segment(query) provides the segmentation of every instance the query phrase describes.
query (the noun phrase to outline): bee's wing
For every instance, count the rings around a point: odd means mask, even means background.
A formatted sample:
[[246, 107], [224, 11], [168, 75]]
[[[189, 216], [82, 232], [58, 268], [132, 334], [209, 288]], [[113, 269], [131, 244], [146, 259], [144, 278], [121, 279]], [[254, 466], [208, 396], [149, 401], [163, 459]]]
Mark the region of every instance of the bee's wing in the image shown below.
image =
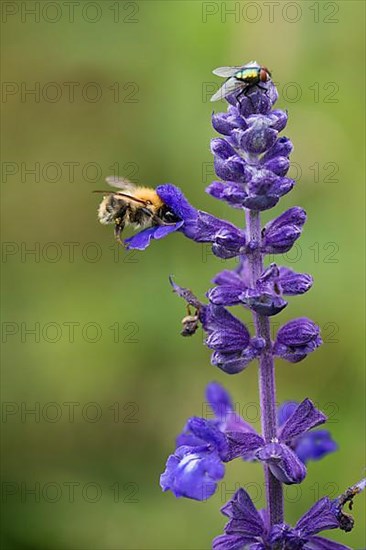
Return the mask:
[[121, 178], [117, 176], [110, 176], [106, 178], [106, 182], [113, 187], [119, 188], [125, 192], [129, 192], [132, 193], [136, 188], [136, 187], [133, 183], [126, 179], [125, 178]]
[[241, 69], [243, 67], [219, 67], [212, 71], [213, 73], [214, 74], [218, 76], [228, 78], [234, 75], [237, 71]]
[[238, 90], [243, 88], [243, 82], [240, 81], [234, 78], [229, 78], [221, 87], [211, 98], [210, 101], [212, 102], [223, 99], [228, 95]]

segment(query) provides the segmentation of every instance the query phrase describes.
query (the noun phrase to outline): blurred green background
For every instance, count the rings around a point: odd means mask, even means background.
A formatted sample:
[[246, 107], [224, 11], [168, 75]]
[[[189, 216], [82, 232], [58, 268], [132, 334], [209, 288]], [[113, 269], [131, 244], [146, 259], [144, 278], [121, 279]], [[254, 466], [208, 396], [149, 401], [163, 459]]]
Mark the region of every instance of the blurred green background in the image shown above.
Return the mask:
[[[277, 364], [278, 400], [312, 398], [330, 417], [329, 426], [340, 450], [318, 463], [310, 463], [306, 480], [300, 487], [286, 488], [286, 519], [294, 523], [316, 499], [325, 494], [336, 496], [364, 474], [364, 271], [363, 78], [364, 2], [297, 2], [293, 3], [168, 1], [116, 2], [75, 2], [73, 16], [66, 2], [3, 2], [2, 65], [3, 70], [2, 179], [3, 237], [2, 319], [3, 549], [91, 549], [106, 550], [209, 549], [212, 538], [223, 531], [224, 519], [218, 509], [239, 485], [245, 485], [259, 506], [265, 501], [261, 466], [236, 461], [227, 466], [227, 474], [216, 495], [206, 503], [175, 499], [159, 489], [159, 476], [188, 415], [203, 413], [205, 383], [217, 379], [231, 391], [239, 413], [259, 427], [256, 365], [251, 365], [243, 374], [230, 377], [210, 366], [208, 350], [202, 346], [202, 333], [185, 340], [179, 334], [185, 304], [170, 292], [168, 274], [203, 297], [211, 278], [224, 265], [204, 248], [177, 234], [151, 246], [146, 252], [128, 254], [114, 245], [112, 228], [100, 226], [95, 216], [99, 198], [90, 191], [105, 187], [104, 178], [114, 172], [149, 186], [171, 181], [182, 188], [193, 205], [241, 224], [243, 216], [205, 194], [204, 188], [213, 178], [209, 142], [212, 137], [210, 93], [220, 82], [210, 71], [220, 65], [239, 65], [254, 59], [270, 67], [280, 92], [279, 107], [290, 111], [286, 133], [294, 142], [292, 176], [298, 176], [298, 185], [264, 220], [295, 204], [305, 207], [309, 219], [297, 248], [277, 262], [314, 275], [315, 285], [308, 295], [291, 299], [288, 308], [273, 320], [278, 324], [297, 316], [309, 316], [321, 324], [325, 345], [300, 365]], [[363, 498], [355, 503], [356, 528], [349, 534], [330, 532], [329, 537], [357, 549], [365, 548]], [[250, 323], [250, 314], [245, 311], [241, 316]]]

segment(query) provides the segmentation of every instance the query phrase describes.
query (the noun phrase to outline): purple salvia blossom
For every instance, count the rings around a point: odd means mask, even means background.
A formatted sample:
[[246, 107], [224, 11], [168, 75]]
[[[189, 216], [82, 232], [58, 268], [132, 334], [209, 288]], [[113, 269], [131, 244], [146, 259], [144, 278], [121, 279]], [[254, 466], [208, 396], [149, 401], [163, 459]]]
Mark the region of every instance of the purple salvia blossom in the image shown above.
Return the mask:
[[351, 550], [349, 547], [319, 536], [318, 533], [325, 530], [340, 528], [339, 499], [332, 501], [327, 497], [322, 498], [311, 507], [293, 527], [283, 523], [273, 524], [268, 528], [266, 512], [258, 512], [247, 492], [241, 488], [235, 494], [231, 500], [222, 507], [221, 512], [230, 519], [225, 528], [225, 534], [215, 538], [213, 542], [213, 550]]
[[[182, 434], [178, 437], [176, 451], [169, 457], [160, 481], [163, 491], [171, 490], [177, 497], [203, 500], [212, 495], [225, 472], [225, 464], [236, 458], [262, 461], [264, 468], [266, 491], [266, 509], [258, 512], [245, 489], [240, 489], [222, 511], [230, 520], [225, 529], [225, 534], [214, 539], [213, 550], [344, 550], [348, 548], [317, 535], [321, 530], [339, 528], [347, 532], [353, 528], [353, 519], [343, 512], [343, 506], [365, 487], [364, 482], [352, 487], [336, 500], [321, 499], [292, 527], [284, 522], [282, 484], [300, 483], [306, 475], [305, 463], [335, 450], [336, 446], [327, 431], [312, 429], [327, 420], [308, 398], [279, 411], [277, 420], [274, 358], [278, 357], [297, 364], [322, 344], [319, 327], [306, 316], [286, 322], [271, 341], [270, 318], [278, 314], [288, 305], [285, 296], [301, 295], [311, 288], [313, 281], [310, 274], [296, 272], [274, 263], [265, 266], [267, 255], [287, 253], [301, 235], [307, 214], [301, 207], [293, 206], [262, 227], [261, 212], [272, 208], [294, 187], [295, 181], [287, 177], [293, 145], [289, 139], [278, 134], [287, 126], [288, 113], [273, 107], [279, 96], [268, 71], [253, 61], [237, 73], [237, 68], [221, 68], [217, 74], [230, 76], [225, 90], [237, 90], [226, 98], [229, 104], [226, 113], [213, 113], [212, 126], [222, 137], [215, 137], [211, 143], [215, 170], [219, 179], [212, 182], [206, 190], [211, 196], [245, 212], [246, 227], [242, 228], [191, 206], [180, 189], [170, 184], [160, 185], [155, 191], [179, 221], [169, 225], [157, 225], [144, 230], [125, 241], [127, 247], [143, 250], [153, 241], [177, 232], [196, 242], [211, 243], [213, 253], [221, 259], [237, 258], [237, 268], [217, 273], [212, 282], [216, 285], [207, 292], [208, 302], [202, 302], [189, 290], [171, 281], [174, 291], [187, 302], [189, 313], [183, 320], [183, 336], [192, 335], [201, 324], [206, 336], [205, 343], [212, 353], [211, 364], [232, 375], [240, 373], [256, 358], [259, 363], [259, 386], [262, 433], [258, 433], [234, 412], [230, 396], [217, 384], [208, 385], [207, 398], [214, 412], [214, 419], [193, 417], [189, 419]], [[243, 321], [226, 309], [235, 305], [251, 310], [256, 332], [252, 336]]]
[[[216, 488], [212, 474], [216, 475], [215, 482], [224, 476], [224, 463], [239, 457], [245, 460], [260, 460], [267, 464], [275, 477], [287, 484], [300, 483], [306, 475], [305, 461], [295, 450], [305, 445], [307, 452], [306, 459], [311, 459], [313, 454], [320, 458], [317, 444], [309, 438], [312, 428], [326, 421], [325, 415], [316, 409], [309, 399], [305, 399], [300, 405], [291, 402], [291, 406], [286, 405], [286, 417], [283, 413], [283, 406], [279, 411], [283, 425], [277, 431], [276, 443], [265, 444], [263, 438], [257, 434], [254, 428], [246, 422], [235, 412], [230, 396], [219, 383], [211, 382], [206, 389], [206, 399], [214, 414], [214, 418], [208, 419], [193, 417], [188, 420], [183, 431], [176, 439], [177, 450], [168, 459], [165, 472], [161, 477], [161, 485], [164, 490], [172, 490], [176, 496], [183, 496], [199, 500], [204, 500], [212, 495]], [[198, 432], [197, 427], [205, 426], [204, 438]], [[222, 469], [218, 468], [221, 461]], [[218, 435], [217, 431], [224, 435]], [[220, 446], [216, 445], [219, 440]]]

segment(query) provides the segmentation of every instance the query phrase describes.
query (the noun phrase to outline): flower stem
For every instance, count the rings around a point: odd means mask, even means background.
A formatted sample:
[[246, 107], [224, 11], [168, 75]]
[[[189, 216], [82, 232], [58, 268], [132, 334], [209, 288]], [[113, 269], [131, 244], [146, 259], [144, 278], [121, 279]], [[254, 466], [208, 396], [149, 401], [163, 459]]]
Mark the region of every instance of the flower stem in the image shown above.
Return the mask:
[[[278, 436], [277, 435], [276, 402], [275, 372], [270, 331], [270, 323], [268, 317], [253, 312], [254, 321], [256, 330], [256, 336], [265, 339], [265, 346], [259, 359], [259, 385], [261, 414], [262, 434], [267, 444]], [[246, 209], [246, 220], [248, 241], [252, 246], [252, 251], [248, 256], [250, 275], [250, 281], [252, 288], [255, 288], [256, 281], [260, 276], [263, 271], [263, 257], [260, 250], [261, 234], [260, 212]], [[268, 466], [264, 466], [266, 489], [267, 509], [269, 517], [270, 525], [283, 522], [283, 498], [282, 483], [276, 479], [270, 471]]]

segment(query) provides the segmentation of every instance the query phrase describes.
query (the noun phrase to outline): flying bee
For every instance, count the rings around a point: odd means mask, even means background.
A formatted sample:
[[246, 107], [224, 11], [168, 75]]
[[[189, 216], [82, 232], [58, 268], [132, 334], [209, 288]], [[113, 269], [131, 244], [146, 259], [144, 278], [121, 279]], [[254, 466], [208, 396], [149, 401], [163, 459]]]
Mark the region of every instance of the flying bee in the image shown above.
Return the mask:
[[114, 224], [114, 233], [118, 242], [122, 244], [121, 238], [121, 234], [126, 225], [130, 225], [136, 228], [144, 228], [161, 225], [172, 225], [182, 220], [179, 219], [161, 199], [154, 189], [146, 187], [137, 186], [125, 179], [112, 177], [105, 178], [108, 184], [119, 189], [118, 191], [93, 191], [97, 193], [105, 193], [103, 199], [98, 208], [98, 218], [101, 224]]
[[270, 80], [271, 76], [270, 72], [266, 67], [258, 65], [256, 61], [253, 61], [241, 67], [221, 67], [214, 70], [213, 73], [218, 76], [228, 78], [217, 92], [211, 97], [211, 102], [216, 101], [224, 98], [238, 90], [240, 90], [237, 99], [242, 95], [246, 95], [250, 89], [256, 86], [261, 89], [267, 91], [266, 87], [260, 86], [260, 83], [264, 83]]

